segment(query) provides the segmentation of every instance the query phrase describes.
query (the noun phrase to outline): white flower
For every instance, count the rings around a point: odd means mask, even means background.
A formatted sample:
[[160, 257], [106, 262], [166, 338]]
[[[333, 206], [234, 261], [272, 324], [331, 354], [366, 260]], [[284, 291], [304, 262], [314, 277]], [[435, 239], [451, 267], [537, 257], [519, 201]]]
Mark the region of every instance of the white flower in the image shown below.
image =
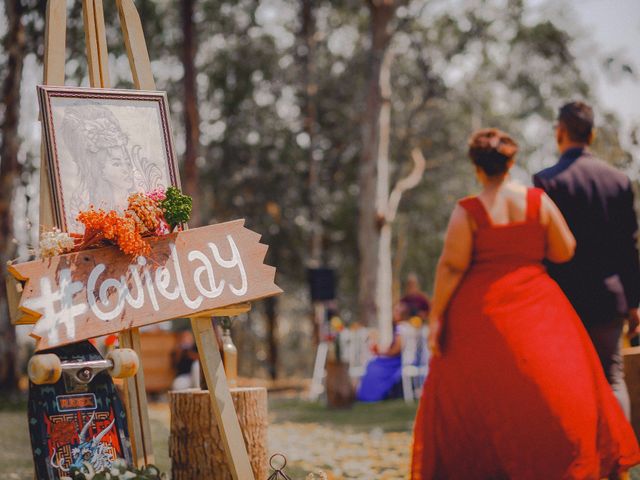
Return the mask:
[[74, 246], [74, 242], [72, 237], [68, 233], [62, 232], [59, 229], [55, 228], [53, 230], [42, 232], [40, 240], [40, 255], [45, 258], [55, 256], [72, 250]]

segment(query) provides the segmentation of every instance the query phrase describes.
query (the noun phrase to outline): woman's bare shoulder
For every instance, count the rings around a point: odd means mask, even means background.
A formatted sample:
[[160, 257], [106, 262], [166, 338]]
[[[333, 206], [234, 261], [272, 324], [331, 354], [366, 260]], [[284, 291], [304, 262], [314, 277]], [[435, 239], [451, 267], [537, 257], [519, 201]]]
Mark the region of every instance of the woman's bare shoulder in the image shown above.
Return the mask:
[[510, 181], [504, 185], [503, 191], [508, 194], [520, 197], [526, 196], [528, 191], [528, 187], [521, 183], [513, 181]]

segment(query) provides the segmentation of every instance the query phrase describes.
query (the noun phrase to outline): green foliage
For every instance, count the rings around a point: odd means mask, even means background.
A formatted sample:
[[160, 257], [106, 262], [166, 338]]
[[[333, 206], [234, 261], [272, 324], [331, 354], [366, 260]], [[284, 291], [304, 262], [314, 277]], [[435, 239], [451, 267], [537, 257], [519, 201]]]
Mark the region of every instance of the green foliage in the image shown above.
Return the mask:
[[308, 423], [344, 427], [348, 427], [355, 431], [369, 431], [372, 427], [372, 418], [376, 419], [375, 425], [387, 432], [393, 432], [410, 430], [416, 413], [416, 404], [408, 404], [402, 400], [391, 400], [374, 403], [356, 403], [348, 410], [328, 409], [325, 404], [294, 399], [282, 399], [278, 398], [269, 400], [269, 410], [274, 419], [274, 423], [294, 422], [304, 424]]
[[181, 193], [179, 189], [175, 187], [169, 187], [166, 191], [166, 198], [159, 203], [164, 213], [165, 218], [171, 227], [172, 229], [179, 225], [187, 223], [191, 215], [192, 207], [192, 198], [189, 196]]

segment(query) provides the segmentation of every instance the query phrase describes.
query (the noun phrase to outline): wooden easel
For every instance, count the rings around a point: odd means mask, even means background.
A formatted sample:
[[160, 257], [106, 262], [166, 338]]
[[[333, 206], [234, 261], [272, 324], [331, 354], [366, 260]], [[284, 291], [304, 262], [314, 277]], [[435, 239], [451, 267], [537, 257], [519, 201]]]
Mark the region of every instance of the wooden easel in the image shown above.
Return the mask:
[[[230, 470], [234, 479], [245, 480], [254, 479], [245, 445], [227, 383], [211, 320], [211, 316], [231, 316], [246, 312], [250, 309], [248, 303], [217, 310], [201, 313], [191, 321], [216, 420], [221, 432]], [[155, 84], [140, 18], [132, 0], [115, 0], [117, 6], [125, 44], [135, 88], [142, 90], [155, 90]], [[138, 374], [125, 382], [125, 399], [134, 460], [137, 466], [145, 465], [154, 462], [147, 407], [142, 364]], [[88, 65], [91, 87], [110, 88], [107, 48], [102, 0], [82, 0]], [[64, 85], [65, 77], [66, 30], [67, 20], [66, 0], [48, 0], [46, 16], [44, 66], [44, 85]], [[54, 225], [52, 199], [47, 166], [44, 160], [41, 164], [40, 207], [40, 225], [50, 227]], [[140, 331], [135, 328], [120, 333], [120, 346], [134, 349], [140, 355]], [[44, 142], [41, 148], [41, 159], [45, 158]]]

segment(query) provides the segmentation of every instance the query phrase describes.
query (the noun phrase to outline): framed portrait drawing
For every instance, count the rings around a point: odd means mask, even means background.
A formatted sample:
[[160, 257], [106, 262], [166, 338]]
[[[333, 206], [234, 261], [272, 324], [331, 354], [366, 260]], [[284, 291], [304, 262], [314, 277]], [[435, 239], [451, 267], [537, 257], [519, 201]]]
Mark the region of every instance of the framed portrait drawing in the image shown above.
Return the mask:
[[81, 233], [83, 226], [76, 221], [77, 213], [92, 205], [96, 208], [123, 210], [127, 205], [127, 198], [132, 193], [179, 185], [166, 92], [39, 86], [38, 91], [46, 147], [49, 176], [53, 197], [54, 219], [61, 230]]

